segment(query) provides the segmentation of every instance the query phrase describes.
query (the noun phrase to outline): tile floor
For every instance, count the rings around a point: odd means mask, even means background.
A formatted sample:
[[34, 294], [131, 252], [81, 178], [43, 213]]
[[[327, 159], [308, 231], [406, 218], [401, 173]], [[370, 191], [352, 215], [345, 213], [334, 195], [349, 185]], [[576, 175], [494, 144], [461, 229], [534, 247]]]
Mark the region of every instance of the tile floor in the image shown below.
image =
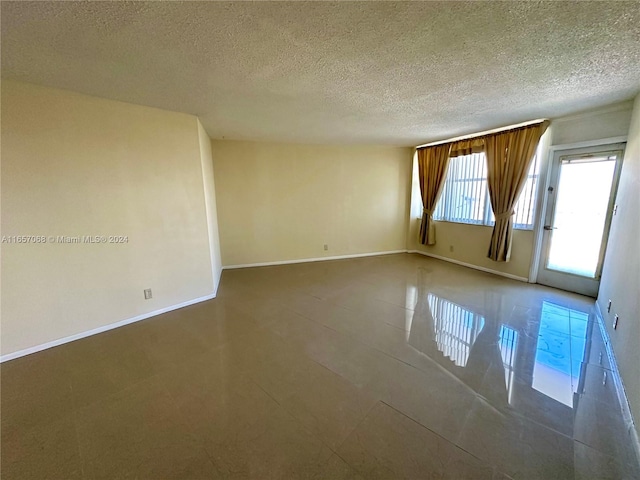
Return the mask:
[[379, 479], [412, 478], [527, 479], [640, 478], [640, 468], [630, 441], [631, 423], [623, 414], [591, 299], [509, 280], [416, 255], [404, 254], [349, 260], [225, 271], [217, 299], [1, 364], [1, 471], [3, 479], [145, 478], [152, 479], [256, 478]]

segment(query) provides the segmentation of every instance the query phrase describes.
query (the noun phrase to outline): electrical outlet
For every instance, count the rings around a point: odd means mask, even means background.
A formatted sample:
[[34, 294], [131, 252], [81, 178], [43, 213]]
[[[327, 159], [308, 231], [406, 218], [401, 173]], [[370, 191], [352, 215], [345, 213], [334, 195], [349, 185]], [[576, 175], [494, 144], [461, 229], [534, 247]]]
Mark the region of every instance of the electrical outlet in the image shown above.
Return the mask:
[[152, 290], [150, 289], [145, 289], [144, 292], [144, 298], [147, 299], [151, 299], [152, 297]]
[[610, 300], [609, 299], [607, 309], [607, 313], [610, 313], [612, 305], [612, 301]]
[[613, 327], [614, 330], [617, 329], [619, 318], [619, 317], [617, 314], [614, 316]]
[[324, 251], [328, 251], [328, 244], [324, 244]]

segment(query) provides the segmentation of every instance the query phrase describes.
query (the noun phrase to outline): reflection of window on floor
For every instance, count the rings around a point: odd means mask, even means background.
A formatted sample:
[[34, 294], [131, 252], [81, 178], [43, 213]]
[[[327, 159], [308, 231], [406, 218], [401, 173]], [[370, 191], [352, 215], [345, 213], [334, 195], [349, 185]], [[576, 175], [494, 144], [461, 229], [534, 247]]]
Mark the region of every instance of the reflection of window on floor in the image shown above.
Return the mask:
[[500, 330], [499, 345], [505, 373], [505, 379], [508, 396], [508, 402], [511, 403], [514, 375], [515, 360], [517, 352], [518, 333], [513, 329], [502, 325]]
[[573, 407], [573, 394], [577, 389], [581, 363], [583, 359], [586, 342], [587, 323], [589, 317], [587, 313], [571, 309], [545, 301], [542, 305], [540, 324], [533, 376], [532, 387], [542, 393], [570, 407]]
[[428, 294], [428, 301], [434, 321], [435, 340], [439, 351], [452, 360], [456, 366], [466, 366], [471, 347], [484, 326], [484, 318], [477, 314], [433, 294]]
[[409, 313], [415, 308], [418, 301], [417, 294], [417, 288], [414, 286], [408, 286], [406, 290], [405, 299], [405, 307], [408, 313], [406, 314], [405, 321], [406, 341], [409, 341], [410, 334], [412, 327], [413, 315]]

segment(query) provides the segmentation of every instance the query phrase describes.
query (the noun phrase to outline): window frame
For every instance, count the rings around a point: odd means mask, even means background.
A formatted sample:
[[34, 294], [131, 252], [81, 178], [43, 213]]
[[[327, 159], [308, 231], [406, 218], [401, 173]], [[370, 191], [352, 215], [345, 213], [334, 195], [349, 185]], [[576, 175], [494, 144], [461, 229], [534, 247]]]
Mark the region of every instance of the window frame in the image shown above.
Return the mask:
[[[449, 218], [445, 215], [445, 210], [438, 212], [441, 201], [451, 201], [446, 183], [436, 205], [433, 217], [434, 221], [462, 224], [494, 227], [495, 221], [490, 200], [486, 175], [486, 156], [484, 152], [474, 153], [451, 158], [449, 166], [447, 169], [447, 176], [444, 181], [448, 183], [451, 170], [451, 161], [457, 158], [464, 157], [470, 157], [473, 155], [483, 155], [484, 166], [480, 172], [486, 176], [482, 179], [485, 183], [483, 192], [484, 200], [482, 220], [475, 220], [469, 217], [465, 219], [461, 217]], [[518, 215], [517, 211], [514, 219], [513, 228], [520, 230], [532, 231], [535, 229], [536, 217], [541, 176], [541, 142], [538, 147], [525, 181], [525, 186], [521, 192], [516, 205], [526, 197], [527, 185], [532, 180], [532, 186], [528, 189], [529, 195], [528, 208], [523, 212], [531, 212], [525, 218], [531, 221], [529, 223], [515, 222]], [[478, 181], [477, 177], [469, 177], [458, 180], [453, 180], [463, 182]], [[465, 168], [471, 173], [468, 166], [461, 168]]]

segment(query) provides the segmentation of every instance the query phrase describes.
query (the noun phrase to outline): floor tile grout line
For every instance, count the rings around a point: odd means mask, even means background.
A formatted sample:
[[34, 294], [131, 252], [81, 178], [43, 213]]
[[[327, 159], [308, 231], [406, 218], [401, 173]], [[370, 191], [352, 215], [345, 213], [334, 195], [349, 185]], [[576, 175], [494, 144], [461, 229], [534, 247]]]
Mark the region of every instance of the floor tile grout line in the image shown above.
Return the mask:
[[[280, 406], [300, 427], [319, 441], [328, 448], [336, 455], [339, 448], [364, 420], [380, 401], [378, 398], [362, 416], [354, 428], [349, 431], [335, 448], [327, 444], [323, 439], [319, 437], [317, 433], [311, 430], [295, 416], [271, 394], [259, 384], [252, 379], [250, 381], [260, 388], [260, 389]], [[345, 378], [323, 365], [317, 362], [313, 359], [306, 357], [312, 362], [318, 365], [332, 374], [341, 378], [354, 388], [359, 390], [359, 387], [355, 385]], [[351, 469], [355, 467], [350, 465]]]
[[[160, 386], [168, 396], [180, 418], [179, 419], [179, 424], [187, 429], [189, 437], [199, 444], [202, 450], [205, 454], [208, 460], [212, 465], [215, 471], [216, 471], [221, 475], [223, 474], [215, 460], [209, 452], [204, 443], [201, 443], [195, 433], [193, 426], [184, 418], [182, 410], [176, 400], [175, 396], [162, 379], [162, 374], [158, 373], [158, 382]], [[183, 361], [180, 365], [184, 363]]]
[[[582, 445], [597, 452], [602, 455], [610, 459], [616, 460], [620, 460], [619, 458], [603, 451], [602, 450], [597, 448], [582, 441], [575, 439], [573, 441]], [[624, 465], [631, 468], [636, 468], [640, 469], [640, 465], [636, 466], [632, 463], [624, 461], [625, 462], [620, 462]]]
[[[367, 413], [360, 419], [354, 427], [344, 438], [336, 448], [334, 451], [334, 453], [342, 458], [339, 454], [338, 451], [344, 444], [358, 429], [372, 412], [379, 403], [383, 403], [382, 400], [377, 400], [369, 409]], [[343, 458], [343, 460], [355, 470], [358, 470], [350, 464]]]
[[313, 431], [306, 425], [300, 420], [296, 417], [267, 391], [253, 380], [250, 381], [260, 388], [268, 397], [272, 399], [285, 414], [293, 421], [296, 426], [319, 442], [325, 447], [329, 449], [332, 453], [336, 453], [331, 446], [326, 443], [317, 433]]
[[[422, 373], [426, 373], [424, 370], [400, 358], [394, 356], [378, 348], [368, 344], [353, 336], [355, 335], [348, 332], [343, 332], [327, 326], [320, 322], [297, 312], [294, 312], [310, 321], [339, 334], [345, 336], [361, 346], [368, 348], [396, 361], [397, 361]], [[440, 371], [448, 376], [452, 376], [450, 372], [433, 359], [425, 355], [428, 361], [436, 367]], [[453, 379], [461, 385], [470, 390], [475, 395], [478, 393], [461, 380], [454, 375], [453, 374]]]
[[[427, 430], [442, 440], [456, 448], [468, 454], [478, 460], [482, 463], [493, 468], [498, 466], [492, 465], [485, 460], [470, 452], [465, 449], [456, 443], [450, 440], [414, 419], [400, 410], [399, 410], [386, 402], [382, 400], [379, 402], [397, 412], [414, 423], [418, 425], [418, 426]], [[463, 426], [460, 430], [461, 435], [462, 429], [466, 424], [467, 419], [470, 412], [468, 412], [467, 417]]]
[[87, 474], [85, 472], [85, 455], [82, 448], [80, 440], [79, 427], [78, 423], [79, 419], [78, 418], [74, 409], [73, 416], [73, 421], [74, 433], [75, 433], [80, 463], [82, 478], [87, 478]]
[[[398, 412], [429, 431], [434, 433], [459, 449], [478, 459], [478, 457], [460, 447], [456, 441], [447, 440], [446, 438], [432, 430], [427, 426], [405, 414], [400, 410], [384, 400], [380, 400], [376, 395], [376, 400], [358, 422], [353, 430], [349, 430], [345, 436], [335, 448], [333, 448], [326, 444], [318, 435], [311, 432], [304, 428], [304, 424], [301, 425], [303, 429], [308, 431], [311, 435], [315, 437], [336, 455], [344, 461], [344, 460], [337, 452], [344, 444], [347, 439], [350, 438], [354, 431], [361, 426], [366, 419], [370, 415], [372, 410], [380, 403], [385, 405]], [[359, 344], [366, 347], [367, 351], [376, 352], [401, 364], [411, 367], [416, 370], [423, 373], [428, 371], [413, 364], [408, 361], [404, 361], [393, 354], [386, 353], [385, 351], [381, 350], [359, 340], [356, 334], [334, 329], [326, 325], [319, 321], [315, 320], [297, 312], [294, 312], [301, 317], [314, 322], [314, 323], [337, 333], [341, 336], [351, 339], [355, 344]], [[561, 432], [560, 432], [539, 421], [524, 414], [517, 410], [504, 411], [498, 408], [492, 406], [490, 401], [482, 395], [474, 390], [474, 394], [477, 398], [493, 408], [501, 415], [509, 415], [513, 414], [518, 417], [536, 426], [553, 432], [564, 437], [569, 437]], [[164, 380], [163, 374], [168, 370], [165, 367], [160, 370], [155, 372], [149, 376], [138, 380], [130, 385], [111, 393], [98, 401], [118, 395], [122, 392], [135, 387], [141, 383], [159, 376]], [[355, 388], [361, 388], [346, 377], [341, 375], [325, 365], [308, 356], [304, 349], [299, 349], [300, 353], [317, 365], [346, 381]], [[83, 412], [85, 408], [90, 408], [96, 403], [92, 401], [89, 405], [78, 408], [74, 406], [70, 414], [74, 415], [74, 426], [76, 438], [79, 446], [79, 434], [78, 425], [76, 421], [76, 416], [78, 411]], [[282, 408], [289, 413], [289, 416], [297, 420], [294, 416], [290, 414], [284, 406], [278, 402], [274, 396], [269, 394], [269, 392], [256, 382], [251, 380], [254, 383], [267, 395], [272, 399]], [[289, 307], [290, 303], [288, 295], [284, 295], [278, 299], [278, 305], [292, 311]], [[591, 448], [600, 453], [610, 458], [616, 458], [583, 442], [570, 437], [573, 442]], [[362, 311], [357, 309], [351, 310], [347, 307], [336, 304], [332, 304], [325, 299], [317, 298], [321, 301], [351, 311], [358, 313], [362, 313]], [[168, 368], [173, 368], [177, 364], [181, 365], [191, 360], [189, 359], [184, 359], [176, 364], [172, 364]], [[469, 422], [470, 412], [467, 412], [467, 417], [464, 419], [463, 430]], [[171, 392], [168, 392], [174, 405], [176, 400]], [[165, 382], [161, 382], [162, 387], [165, 391], [167, 387]], [[241, 332], [239, 336], [234, 338], [242, 338], [246, 333]], [[294, 289], [290, 289], [295, 295], [300, 294]], [[81, 466], [84, 470], [84, 459], [81, 460]], [[90, 473], [83, 470], [83, 475], [87, 475]], [[437, 362], [435, 362], [436, 366], [443, 367]], [[226, 342], [217, 347], [221, 347], [227, 344]], [[445, 368], [445, 373], [452, 374]], [[207, 455], [210, 461], [212, 461], [209, 455], [207, 450]], [[72, 384], [69, 387], [73, 394]], [[261, 309], [256, 309], [259, 315]], [[353, 468], [346, 460], [345, 463]], [[391, 352], [397, 352], [394, 348]], [[379, 301], [373, 297], [372, 300]], [[429, 354], [425, 356], [429, 359]], [[392, 326], [386, 322], [383, 323]], [[216, 468], [215, 462], [212, 462]], [[297, 421], [296, 424], [302, 423]], [[481, 458], [480, 461], [484, 462]]]
[[492, 405], [490, 401], [481, 394], [476, 394], [477, 398], [486, 403], [486, 405], [493, 410], [498, 414], [504, 417], [508, 415], [512, 415], [520, 419], [534, 424], [539, 427], [552, 432], [555, 434], [562, 436], [570, 440], [574, 440], [573, 435], [568, 435], [543, 423], [520, 412], [516, 410], [510, 410], [508, 413]]
[[[328, 329], [343, 335], [345, 335], [361, 345], [366, 347], [417, 370], [423, 373], [426, 373], [422, 369], [416, 366], [390, 354], [361, 341], [353, 336], [352, 334], [339, 331], [325, 325], [315, 320], [297, 312], [294, 312], [311, 321]], [[536, 420], [518, 412], [513, 412], [519, 417], [532, 422], [543, 428], [568, 438], [574, 439], [573, 438]], [[484, 397], [463, 382], [454, 375], [453, 378], [466, 388], [470, 390], [474, 395], [484, 399]], [[451, 373], [434, 360], [427, 356], [427, 358], [434, 366], [448, 375], [451, 375]], [[350, 311], [358, 311], [355, 309], [350, 309], [341, 305], [327, 302], [331, 304]], [[502, 415], [505, 414], [499, 410], [495, 410]], [[484, 400], [490, 404], [486, 399]]]

